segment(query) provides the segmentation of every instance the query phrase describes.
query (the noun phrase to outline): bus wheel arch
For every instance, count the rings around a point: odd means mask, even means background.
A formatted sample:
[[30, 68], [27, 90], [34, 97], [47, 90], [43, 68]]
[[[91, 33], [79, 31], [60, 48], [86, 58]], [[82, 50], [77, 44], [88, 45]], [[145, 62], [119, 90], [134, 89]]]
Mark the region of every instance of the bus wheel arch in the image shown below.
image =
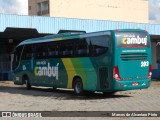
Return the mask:
[[26, 86], [24, 87], [28, 88], [26, 89], [29, 90], [31, 89], [31, 86], [29, 78], [27, 74], [24, 74], [22, 78], [22, 84]]
[[72, 85], [73, 90], [74, 88], [74, 93], [79, 96], [83, 95], [84, 93], [83, 82], [81, 78], [82, 77], [76, 76], [73, 78]]

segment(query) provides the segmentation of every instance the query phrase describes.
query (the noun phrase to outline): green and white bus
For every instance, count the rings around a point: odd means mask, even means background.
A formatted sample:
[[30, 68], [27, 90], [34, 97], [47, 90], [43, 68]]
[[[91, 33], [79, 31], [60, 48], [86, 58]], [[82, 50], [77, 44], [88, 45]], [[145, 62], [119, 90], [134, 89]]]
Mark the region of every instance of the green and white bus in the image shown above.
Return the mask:
[[74, 89], [75, 95], [81, 95], [85, 92], [103, 92], [104, 94], [113, 93], [117, 91], [129, 90], [140, 89], [148, 88], [150, 85], [152, 72], [151, 59], [151, 46], [150, 37], [147, 31], [143, 30], [135, 29], [123, 29], [121, 30], [113, 30], [97, 32], [89, 33], [78, 34], [66, 33], [59, 34], [38, 38], [31, 39], [23, 41], [18, 45], [14, 51], [13, 67], [13, 77], [14, 83], [20, 85], [25, 84], [28, 90], [33, 86], [41, 86], [57, 88], [63, 88]]

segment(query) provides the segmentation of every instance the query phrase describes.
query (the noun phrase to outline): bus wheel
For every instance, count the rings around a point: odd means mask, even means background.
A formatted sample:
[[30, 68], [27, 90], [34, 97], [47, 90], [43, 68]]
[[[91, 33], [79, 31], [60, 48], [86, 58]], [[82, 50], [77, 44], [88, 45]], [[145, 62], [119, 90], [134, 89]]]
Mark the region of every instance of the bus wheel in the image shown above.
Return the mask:
[[24, 80], [24, 84], [28, 91], [29, 90], [31, 89], [31, 86], [28, 78], [26, 77]]
[[76, 78], [76, 80], [74, 82], [74, 87], [73, 85], [74, 91], [74, 93], [79, 96], [83, 95], [83, 93], [84, 93], [82, 80], [80, 78]]

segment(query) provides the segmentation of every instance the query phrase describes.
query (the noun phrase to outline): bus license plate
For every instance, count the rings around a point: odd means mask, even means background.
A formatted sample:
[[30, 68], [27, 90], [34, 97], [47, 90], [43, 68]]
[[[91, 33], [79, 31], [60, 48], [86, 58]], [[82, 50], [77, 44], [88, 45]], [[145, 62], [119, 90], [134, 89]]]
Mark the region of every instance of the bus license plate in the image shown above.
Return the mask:
[[134, 82], [133, 81], [132, 86], [138, 86], [138, 82]]

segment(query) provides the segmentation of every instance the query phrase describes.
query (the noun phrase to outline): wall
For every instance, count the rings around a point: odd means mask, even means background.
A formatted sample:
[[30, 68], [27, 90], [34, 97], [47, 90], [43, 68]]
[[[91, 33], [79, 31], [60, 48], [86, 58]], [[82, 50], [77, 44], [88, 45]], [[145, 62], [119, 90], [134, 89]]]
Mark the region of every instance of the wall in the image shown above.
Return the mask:
[[4, 32], [3, 31], [7, 28], [5, 27], [22, 28], [35, 28], [40, 33], [56, 33], [60, 30], [80, 30], [88, 32], [92, 32], [99, 31], [117, 29], [142, 29], [146, 30], [151, 34], [156, 35], [160, 35], [160, 25], [152, 24], [133, 23], [129, 22], [119, 22], [104, 20], [93, 20], [79, 19], [63, 18], [47, 17], [41, 16], [43, 17], [34, 16], [30, 16], [14, 15], [4, 14], [0, 14], [0, 31]]
[[[14, 15], [4, 14], [0, 14], [0, 32], [3, 32], [7, 27], [18, 28], [35, 28], [40, 33], [57, 33], [60, 29], [67, 30], [84, 30], [87, 32], [92, 32], [105, 30], [116, 29], [130, 29], [128, 28], [135, 29], [142, 29], [147, 30], [150, 34], [155, 35], [160, 35], [160, 25], [150, 24], [135, 23], [127, 22], [119, 22], [104, 20], [94, 20], [78, 19], [64, 18], [46, 17], [30, 16]], [[157, 43], [154, 43], [154, 44], [152, 44], [153, 54], [155, 59], [153, 60], [154, 64], [153, 68], [155, 69], [159, 66], [156, 66], [156, 50], [155, 45]], [[157, 75], [160, 72], [156, 70], [153, 72]], [[1, 78], [1, 72], [0, 74], [0, 80]], [[11, 48], [7, 46], [6, 48]], [[1, 36], [2, 38], [4, 37], [2, 36]], [[12, 74], [7, 74], [10, 75]]]
[[58, 17], [77, 18], [88, 19], [105, 20], [122, 21], [129, 22], [148, 23], [148, 0], [50, 0], [50, 16]]

